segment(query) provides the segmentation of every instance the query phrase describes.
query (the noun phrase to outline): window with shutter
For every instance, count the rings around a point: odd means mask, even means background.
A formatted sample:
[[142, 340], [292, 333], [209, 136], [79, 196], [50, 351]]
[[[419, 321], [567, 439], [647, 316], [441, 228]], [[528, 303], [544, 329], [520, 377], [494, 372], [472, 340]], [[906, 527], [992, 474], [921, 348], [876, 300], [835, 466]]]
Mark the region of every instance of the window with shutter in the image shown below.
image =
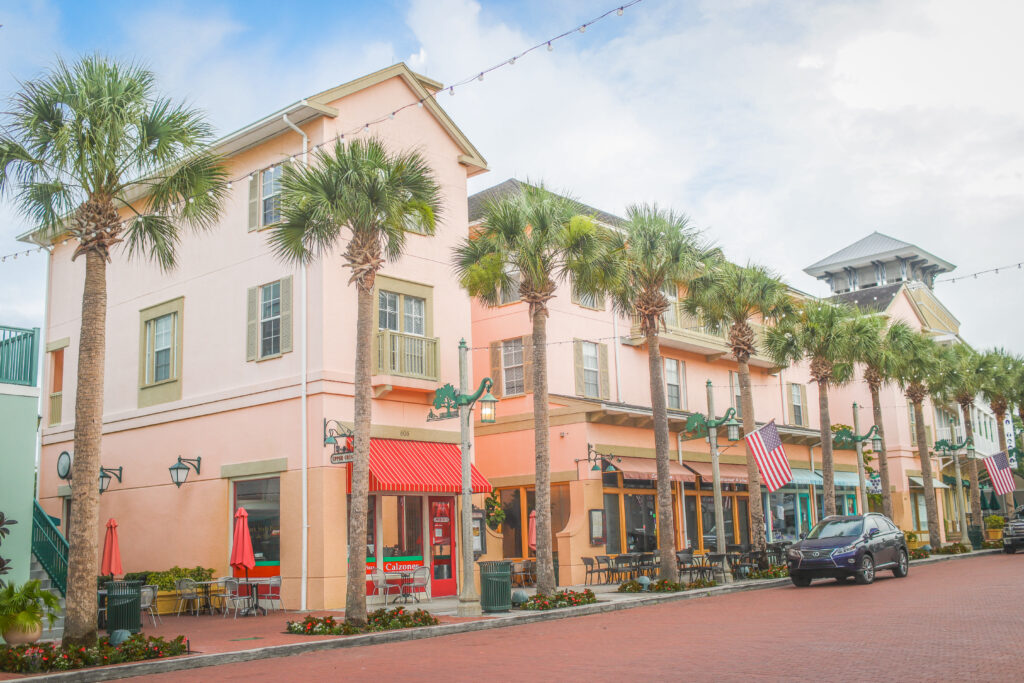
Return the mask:
[[500, 398], [503, 396], [502, 387], [503, 389], [502, 372], [502, 349], [501, 342], [489, 342], [490, 377], [492, 382], [491, 392], [495, 397]]
[[667, 358], [664, 360], [665, 372], [666, 394], [668, 408], [678, 410], [682, 408], [680, 380], [679, 373], [679, 360]]
[[504, 396], [525, 394], [524, 358], [522, 338], [517, 338], [502, 341], [502, 370], [503, 390]]
[[141, 322], [139, 368], [139, 408], [182, 398], [181, 387], [184, 298], [179, 298], [140, 311]]
[[532, 336], [522, 336], [524, 363], [524, 393], [533, 393], [534, 389], [534, 362], [533, 358], [534, 350]]
[[734, 371], [730, 371], [730, 389], [732, 406], [735, 410], [737, 419], [742, 419], [742, 395], [739, 374]]
[[584, 342], [580, 340], [574, 340], [573, 345], [573, 359], [574, 369], [575, 391], [577, 396], [585, 396], [583, 349]]
[[599, 377], [599, 398], [606, 400], [610, 398], [610, 376], [609, 369], [608, 348], [606, 343], [597, 344]]

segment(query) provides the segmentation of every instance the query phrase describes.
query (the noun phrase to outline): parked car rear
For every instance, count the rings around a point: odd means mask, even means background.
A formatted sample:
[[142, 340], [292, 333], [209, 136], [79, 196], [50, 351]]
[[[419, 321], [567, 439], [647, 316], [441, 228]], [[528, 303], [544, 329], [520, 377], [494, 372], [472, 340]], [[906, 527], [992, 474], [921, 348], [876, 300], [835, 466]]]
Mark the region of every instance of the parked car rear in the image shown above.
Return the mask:
[[1003, 528], [1003, 549], [1005, 553], [1012, 554], [1016, 552], [1018, 548], [1024, 547], [1024, 506], [1020, 506], [1015, 512], [1006, 522]]
[[909, 552], [903, 532], [883, 514], [869, 513], [865, 515], [831, 516], [821, 521], [801, 540], [787, 548], [787, 562], [792, 583], [799, 587], [807, 587], [815, 578], [834, 578], [841, 581], [852, 576], [860, 584], [870, 584], [879, 570], [891, 570], [898, 579], [907, 576], [909, 569]]

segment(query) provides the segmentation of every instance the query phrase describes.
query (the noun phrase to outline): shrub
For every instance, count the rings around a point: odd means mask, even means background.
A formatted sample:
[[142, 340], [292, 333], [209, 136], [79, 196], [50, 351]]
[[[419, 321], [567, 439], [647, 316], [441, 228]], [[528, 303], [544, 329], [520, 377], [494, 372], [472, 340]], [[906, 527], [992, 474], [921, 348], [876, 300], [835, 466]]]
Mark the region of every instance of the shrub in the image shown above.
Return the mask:
[[929, 557], [930, 555], [929, 551], [923, 548], [918, 548], [914, 549], [909, 549], [909, 559], [911, 560], [924, 559]]
[[[688, 583], [674, 582], [663, 579], [649, 584], [648, 591], [653, 592], [677, 592], [712, 587], [718, 585], [715, 581], [701, 578]], [[633, 593], [644, 592], [644, 588], [642, 584], [635, 580], [631, 580], [623, 583], [618, 587], [617, 592], [624, 593]]]
[[676, 592], [686, 590], [686, 584], [678, 582], [673, 582], [666, 579], [662, 579], [658, 581], [650, 584], [649, 589], [652, 592]]
[[1002, 541], [984, 541], [982, 545], [983, 549], [1002, 549], [1003, 545]]
[[918, 541], [918, 537], [916, 533], [912, 531], [903, 531], [907, 543], [913, 543]]
[[286, 631], [293, 634], [308, 635], [356, 635], [356, 634], [425, 626], [439, 625], [440, 621], [428, 612], [418, 609], [412, 612], [407, 612], [404, 607], [390, 609], [382, 608], [368, 614], [366, 627], [358, 627], [336, 619], [332, 616], [319, 617], [309, 614], [301, 621], [289, 621], [286, 625]]
[[933, 551], [937, 554], [949, 555], [969, 553], [971, 549], [962, 543], [957, 542], [939, 548]]
[[531, 597], [521, 605], [521, 609], [528, 610], [548, 610], [597, 603], [595, 594], [589, 589], [579, 592], [567, 589], [555, 593], [549, 596], [542, 594], [537, 594]]
[[623, 583], [618, 587], [617, 592], [624, 593], [635, 593], [644, 591], [644, 586], [635, 580], [630, 580]]
[[1005, 519], [1003, 516], [996, 514], [986, 516], [983, 521], [986, 529], [1002, 529], [1005, 524]]
[[157, 585], [160, 590], [171, 591], [175, 589], [175, 581], [182, 579], [187, 578], [197, 581], [207, 581], [212, 579], [214, 570], [200, 567], [190, 568], [183, 568], [175, 566], [168, 570], [157, 572], [150, 572], [145, 579], [146, 584]]
[[752, 579], [771, 579], [784, 578], [789, 576], [788, 566], [783, 565], [773, 565], [765, 569], [754, 569], [748, 574], [747, 578]]
[[710, 579], [700, 578], [687, 584], [686, 585], [686, 590], [690, 590], [704, 588], [708, 588], [716, 586], [717, 582]]
[[187, 649], [183, 635], [170, 641], [157, 637], [148, 637], [142, 634], [135, 634], [119, 646], [112, 646], [107, 637], [100, 638], [95, 647], [76, 647], [42, 643], [14, 646], [0, 645], [0, 671], [15, 673], [37, 673], [78, 669], [91, 666], [99, 666], [147, 660], [184, 654]]

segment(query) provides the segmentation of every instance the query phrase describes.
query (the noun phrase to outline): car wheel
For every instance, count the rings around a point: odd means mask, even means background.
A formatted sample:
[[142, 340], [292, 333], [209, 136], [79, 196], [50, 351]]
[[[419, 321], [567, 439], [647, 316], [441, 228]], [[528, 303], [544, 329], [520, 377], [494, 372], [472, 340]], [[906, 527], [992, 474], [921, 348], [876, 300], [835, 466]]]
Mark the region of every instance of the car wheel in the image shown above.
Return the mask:
[[793, 584], [797, 587], [808, 587], [811, 583], [811, 578], [806, 576], [795, 575], [791, 575], [791, 580]]
[[893, 575], [897, 578], [903, 578], [907, 576], [909, 571], [909, 561], [907, 552], [901, 549], [899, 552], [899, 556], [896, 568], [893, 569]]
[[875, 567], [872, 556], [864, 554], [861, 560], [859, 569], [855, 575], [855, 579], [856, 583], [864, 585], [872, 583], [875, 577]]

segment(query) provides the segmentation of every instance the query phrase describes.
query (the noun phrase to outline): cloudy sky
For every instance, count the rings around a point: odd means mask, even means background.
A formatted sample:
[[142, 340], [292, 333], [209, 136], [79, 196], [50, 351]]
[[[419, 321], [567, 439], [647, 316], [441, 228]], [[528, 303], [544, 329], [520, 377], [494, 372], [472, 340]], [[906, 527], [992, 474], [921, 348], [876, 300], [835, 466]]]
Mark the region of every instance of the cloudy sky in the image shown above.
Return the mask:
[[[472, 180], [472, 192], [513, 177], [540, 179], [604, 210], [619, 213], [632, 201], [657, 201], [684, 211], [737, 261], [755, 260], [773, 267], [794, 287], [819, 295], [828, 291], [801, 269], [874, 230], [914, 243], [958, 265], [958, 275], [1024, 261], [1024, 93], [1022, 81], [1024, 3], [989, 1], [645, 0], [629, 9], [490, 75], [441, 102], [488, 160], [492, 171]], [[5, 97], [60, 56], [98, 51], [143, 61], [158, 74], [162, 88], [205, 109], [220, 132], [228, 132], [303, 97], [398, 61], [442, 82], [453, 82], [602, 13], [616, 0], [437, 1], [303, 2], [301, 12], [280, 1], [143, 3], [25, 0], [0, 5], [0, 91]], [[936, 286], [938, 295], [962, 322], [962, 333], [976, 348], [1000, 345], [1024, 353], [1020, 298], [1024, 272], [1016, 269]], [[38, 325], [43, 311], [43, 256], [36, 255], [0, 264], [0, 324]], [[20, 248], [14, 236], [30, 226], [0, 201], [0, 255]]]

